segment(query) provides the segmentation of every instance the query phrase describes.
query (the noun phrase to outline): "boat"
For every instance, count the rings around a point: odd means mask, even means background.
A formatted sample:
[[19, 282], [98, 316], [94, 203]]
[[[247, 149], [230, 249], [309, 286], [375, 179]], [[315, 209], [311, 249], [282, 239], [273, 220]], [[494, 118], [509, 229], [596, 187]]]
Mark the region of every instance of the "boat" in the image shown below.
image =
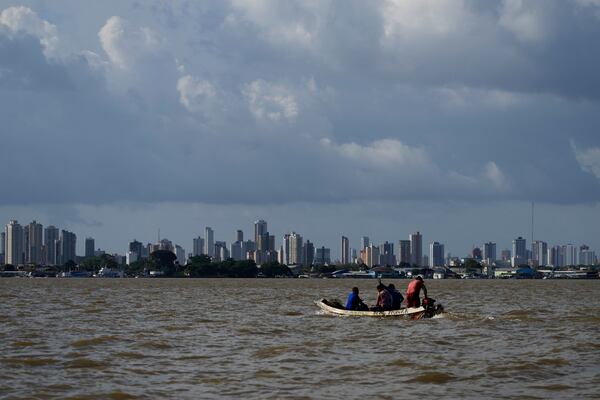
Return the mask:
[[345, 309], [339, 300], [330, 300], [323, 298], [315, 302], [317, 306], [327, 313], [333, 315], [344, 316], [367, 317], [384, 317], [403, 318], [416, 320], [426, 318], [431, 318], [436, 315], [443, 313], [445, 309], [440, 305], [435, 305], [435, 300], [431, 299], [427, 299], [430, 301], [423, 307], [423, 306], [411, 308], [402, 308], [397, 310], [383, 311], [358, 311]]

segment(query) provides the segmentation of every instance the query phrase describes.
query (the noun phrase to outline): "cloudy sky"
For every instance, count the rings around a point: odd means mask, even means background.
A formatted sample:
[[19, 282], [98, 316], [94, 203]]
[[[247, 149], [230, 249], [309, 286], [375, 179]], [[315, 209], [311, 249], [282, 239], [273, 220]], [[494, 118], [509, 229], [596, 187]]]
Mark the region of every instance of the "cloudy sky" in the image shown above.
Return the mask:
[[241, 0], [219, 1], [0, 1], [0, 158], [0, 221], [16, 218], [25, 223], [35, 219], [75, 231], [81, 240], [90, 234], [103, 249], [123, 253], [129, 240], [154, 241], [158, 232], [190, 250], [192, 240], [207, 224], [215, 229], [217, 239], [231, 241], [238, 227], [250, 235], [253, 221], [262, 217], [269, 222], [269, 230], [278, 237], [292, 229], [339, 255], [339, 237], [344, 233], [357, 248], [360, 236], [368, 235], [376, 242], [400, 240], [416, 229], [424, 233], [424, 242], [441, 241], [452, 254], [461, 255], [485, 241], [497, 241], [500, 251], [519, 235], [531, 238], [531, 202], [536, 202], [535, 238], [554, 244], [585, 243], [600, 252], [600, 0], [478, 1], [474, 0], [300, 1]]

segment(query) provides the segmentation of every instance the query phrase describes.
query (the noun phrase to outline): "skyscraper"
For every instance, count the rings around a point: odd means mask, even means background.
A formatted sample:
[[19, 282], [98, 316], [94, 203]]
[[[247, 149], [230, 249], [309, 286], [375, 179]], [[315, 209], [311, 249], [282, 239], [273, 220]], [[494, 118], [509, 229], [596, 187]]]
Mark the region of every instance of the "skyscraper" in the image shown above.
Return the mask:
[[[132, 258], [135, 258], [135, 262], [143, 257], [143, 244], [140, 242], [134, 239], [133, 241], [129, 243], [128, 247], [129, 251], [135, 254], [136, 255]], [[86, 246], [86, 253], [87, 251], [87, 244]]]
[[67, 262], [71, 261], [75, 262], [76, 258], [76, 235], [72, 232], [65, 230], [61, 230], [60, 249], [60, 264], [63, 265]]
[[4, 263], [5, 254], [6, 250], [5, 248], [6, 246], [6, 239], [5, 241], [6, 236], [5, 232], [0, 232], [0, 263]]
[[258, 245], [259, 241], [259, 237], [263, 235], [268, 231], [267, 226], [267, 222], [261, 219], [254, 222], [254, 240], [256, 244], [258, 250], [262, 250]]
[[422, 255], [422, 236], [419, 231], [410, 235], [409, 237], [411, 245], [411, 263], [418, 266], [422, 266], [423, 262]]
[[379, 246], [379, 265], [385, 265], [394, 266], [396, 263], [393, 246], [393, 242], [392, 244], [387, 241]]
[[496, 243], [490, 242], [484, 244], [483, 249], [483, 258], [484, 262], [488, 265], [493, 265], [496, 261]]
[[542, 241], [534, 241], [532, 245], [532, 260], [536, 261], [538, 266], [544, 266], [548, 264], [547, 251], [547, 243]]
[[298, 264], [302, 264], [302, 256], [303, 240], [302, 236], [294, 232], [293, 231], [289, 238], [289, 245], [290, 249], [289, 260], [290, 265]]
[[364, 260], [366, 265], [370, 267], [374, 267], [374, 266], [378, 265], [379, 259], [379, 250], [378, 246], [370, 245], [366, 247], [365, 252], [365, 256], [366, 260]]
[[212, 257], [215, 255], [214, 252], [214, 232], [211, 227], [206, 227], [205, 229], [204, 246], [204, 254], [210, 256], [208, 257]]
[[193, 243], [192, 256], [199, 256], [203, 254], [204, 254], [204, 240], [203, 238], [199, 236], [199, 237], [193, 239]]
[[10, 220], [5, 229], [5, 239], [6, 243], [5, 256], [5, 260], [6, 264], [11, 264], [15, 266], [21, 264], [23, 264], [24, 260], [23, 235], [23, 229], [17, 220]]
[[512, 252], [513, 256], [512, 261], [512, 266], [515, 267], [527, 262], [527, 254], [526, 239], [522, 238], [523, 237], [519, 237], [513, 240], [513, 247]]
[[28, 226], [27, 234], [28, 236], [26, 254], [26, 262], [38, 265], [43, 262], [42, 258], [43, 240], [43, 229], [42, 225], [38, 223], [34, 219]]
[[330, 249], [323, 246], [324, 247], [318, 248], [316, 249], [315, 264], [323, 265], [324, 264], [330, 264], [331, 262], [330, 253]]
[[56, 243], [59, 239], [59, 230], [55, 226], [51, 225], [44, 229], [44, 244], [45, 248], [46, 258], [43, 262], [48, 265], [58, 265], [57, 257], [56, 248]]
[[370, 245], [370, 240], [368, 236], [365, 236], [361, 237], [361, 246], [360, 250], [363, 251]]
[[578, 251], [577, 250], [577, 246], [576, 246], [572, 244], [568, 244], [566, 245], [565, 258], [565, 262], [566, 266], [574, 266], [578, 264], [577, 255]]
[[410, 264], [411, 262], [411, 244], [410, 240], [400, 240], [399, 242], [399, 246], [398, 263], [401, 264]]
[[236, 233], [236, 241], [238, 242], [242, 242], [244, 241], [244, 237], [243, 232], [242, 230], [237, 230]]
[[349, 264], [350, 262], [349, 240], [346, 236], [342, 236], [341, 241], [341, 263], [344, 264]]
[[444, 266], [445, 264], [444, 249], [444, 245], [438, 242], [434, 242], [430, 244], [430, 258], [429, 256], [430, 266], [433, 267]]
[[283, 238], [282, 249], [282, 263], [286, 265], [291, 265], [290, 260], [290, 234], [285, 234]]
[[315, 250], [314, 245], [310, 240], [306, 240], [306, 241], [302, 248], [302, 261], [303, 265], [310, 266], [314, 264], [314, 260]]
[[[95, 256], [94, 255], [95, 249], [95, 242], [94, 238], [88, 236], [85, 240], [85, 256], [86, 258]], [[141, 247], [141, 242], [140, 244], [140, 249]], [[139, 258], [139, 253], [138, 255], [138, 260]]]

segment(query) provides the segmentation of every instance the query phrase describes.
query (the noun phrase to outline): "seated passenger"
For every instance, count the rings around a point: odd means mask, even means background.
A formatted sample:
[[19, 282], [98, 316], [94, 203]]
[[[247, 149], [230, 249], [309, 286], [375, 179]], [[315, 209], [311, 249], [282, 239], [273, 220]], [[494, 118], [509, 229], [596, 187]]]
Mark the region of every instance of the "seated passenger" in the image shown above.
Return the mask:
[[351, 292], [348, 297], [346, 305], [346, 309], [349, 310], [362, 311], [366, 311], [368, 310], [368, 306], [360, 299], [359, 295], [359, 291], [358, 287], [353, 287]]
[[378, 293], [376, 305], [370, 308], [371, 311], [387, 311], [392, 309], [393, 301], [392, 295], [386, 289], [385, 285], [381, 284], [377, 284], [377, 289]]
[[402, 303], [404, 299], [403, 295], [395, 288], [395, 285], [390, 283], [387, 287], [387, 289], [390, 293], [392, 296], [392, 309], [396, 310], [401, 308], [402, 307]]

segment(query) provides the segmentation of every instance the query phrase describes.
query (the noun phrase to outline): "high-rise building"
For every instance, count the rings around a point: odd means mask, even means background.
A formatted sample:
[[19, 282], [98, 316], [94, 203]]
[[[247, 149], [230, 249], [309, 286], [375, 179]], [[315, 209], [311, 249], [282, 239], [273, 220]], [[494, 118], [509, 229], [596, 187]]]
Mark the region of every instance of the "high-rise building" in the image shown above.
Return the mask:
[[43, 229], [42, 225], [38, 223], [34, 220], [28, 225], [27, 234], [26, 262], [38, 265], [38, 264], [42, 264], [43, 234]]
[[596, 262], [596, 256], [594, 251], [590, 250], [588, 246], [584, 245], [583, 244], [580, 248], [579, 256], [578, 257], [580, 266], [581, 265], [590, 266], [595, 264]]
[[237, 261], [245, 259], [242, 252], [243, 245], [243, 241], [236, 241], [230, 244], [230, 252], [231, 258]]
[[308, 240], [307, 239], [302, 248], [302, 264], [308, 266], [310, 266], [314, 264], [314, 259], [315, 251], [314, 244]]
[[303, 240], [302, 236], [294, 232], [293, 231], [289, 238], [289, 248], [290, 246], [289, 263], [291, 265], [299, 265], [303, 263], [302, 256]]
[[199, 236], [199, 237], [193, 239], [192, 257], [193, 256], [199, 256], [203, 254], [204, 254], [204, 240], [203, 238]]
[[393, 243], [387, 241], [379, 246], [379, 265], [392, 266], [396, 265], [396, 261], [394, 253]]
[[544, 266], [548, 264], [547, 251], [548, 250], [547, 243], [543, 241], [534, 241], [532, 245], [532, 259], [540, 266]]
[[512, 249], [513, 258], [512, 259], [512, 267], [516, 267], [522, 264], [527, 263], [528, 259], [527, 256], [527, 252], [526, 239], [522, 238], [523, 237], [519, 237], [513, 240]]
[[[136, 261], [141, 259], [144, 258], [143, 249], [143, 244], [135, 239], [133, 241], [129, 243], [128, 248], [129, 252], [131, 252], [135, 254]], [[86, 246], [86, 254], [87, 252], [87, 244]]]
[[361, 246], [360, 250], [363, 251], [370, 245], [370, 240], [368, 236], [365, 236], [361, 237]]
[[5, 229], [5, 260], [6, 264], [11, 264], [15, 266], [24, 263], [24, 246], [23, 227], [19, 224], [17, 220], [10, 220]]
[[185, 265], [187, 261], [186, 256], [185, 249], [178, 245], [175, 245], [175, 249], [176, 261], [179, 265]]
[[511, 261], [512, 257], [512, 255], [511, 250], [507, 249], [503, 249], [501, 252], [501, 260], [505, 262]]
[[262, 248], [258, 247], [259, 239], [260, 236], [265, 234], [268, 231], [267, 226], [267, 222], [261, 219], [254, 222], [254, 240], [257, 246], [257, 250], [262, 250], [260, 249]]
[[291, 265], [290, 260], [290, 234], [286, 234], [283, 236], [282, 251], [282, 264], [289, 265]]
[[577, 255], [578, 251], [577, 250], [577, 246], [576, 246], [572, 244], [568, 244], [566, 245], [565, 256], [566, 256], [565, 260], [565, 264], [568, 266], [573, 266], [578, 265]]
[[409, 237], [411, 245], [411, 263], [418, 266], [423, 266], [422, 251], [422, 236], [419, 231], [410, 235]]
[[474, 247], [471, 252], [471, 257], [476, 260], [482, 260], [483, 258], [483, 254], [481, 248], [477, 247]]
[[316, 254], [314, 262], [319, 265], [330, 264], [331, 262], [330, 253], [330, 249], [323, 246], [324, 247], [318, 248], [316, 250]]
[[63, 265], [69, 261], [75, 262], [76, 258], [76, 235], [72, 232], [65, 230], [61, 230], [60, 247], [60, 265]]
[[255, 243], [251, 240], [247, 240], [243, 242], [242, 251], [243, 260], [244, 259], [249, 259], [251, 258], [247, 255], [251, 252], [254, 253], [256, 249]]
[[350, 262], [349, 240], [346, 236], [342, 236], [341, 241], [341, 263], [344, 264], [349, 264]]
[[434, 242], [430, 244], [430, 255], [429, 260], [431, 264], [429, 265], [432, 267], [444, 266], [445, 262], [444, 249], [444, 245], [438, 242]]
[[483, 249], [483, 261], [488, 265], [493, 265], [496, 261], [496, 243], [490, 242], [484, 244]]
[[204, 244], [204, 249], [203, 254], [210, 256], [208, 257], [212, 257], [215, 255], [214, 252], [215, 248], [214, 247], [215, 243], [214, 242], [214, 232], [212, 228], [210, 227], [206, 227], [205, 229]]
[[244, 241], [244, 237], [243, 232], [242, 230], [237, 230], [236, 233], [236, 241], [238, 242], [242, 242]]
[[6, 244], [6, 239], [5, 241], [6, 236], [5, 232], [0, 232], [0, 263], [2, 264], [4, 263], [6, 248], [5, 250]]
[[47, 265], [58, 265], [60, 260], [57, 259], [56, 247], [56, 243], [59, 239], [59, 229], [52, 225], [50, 225], [44, 229], [44, 244], [46, 252], [45, 256], [45, 260], [42, 262]]
[[364, 259], [365, 264], [369, 267], [373, 267], [377, 265], [378, 265], [379, 259], [379, 250], [378, 246], [370, 245], [366, 247], [365, 252], [365, 261]]
[[[94, 255], [95, 249], [95, 239], [91, 237], [87, 237], [85, 240], [85, 256], [86, 258], [95, 256]], [[141, 247], [141, 242], [140, 245]]]
[[411, 244], [410, 240], [400, 240], [399, 243], [398, 264], [410, 264], [411, 262]]

